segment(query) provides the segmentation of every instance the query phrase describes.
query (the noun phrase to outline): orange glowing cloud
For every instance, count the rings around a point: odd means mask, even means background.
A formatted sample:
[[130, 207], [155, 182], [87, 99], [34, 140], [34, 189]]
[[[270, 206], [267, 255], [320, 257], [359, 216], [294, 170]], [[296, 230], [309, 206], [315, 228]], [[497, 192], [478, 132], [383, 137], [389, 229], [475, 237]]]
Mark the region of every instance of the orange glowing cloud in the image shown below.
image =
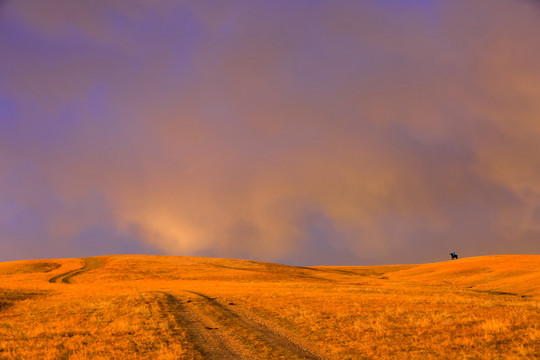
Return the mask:
[[39, 248], [38, 235], [52, 248], [71, 253], [150, 251], [172, 254], [241, 257], [299, 264], [332, 264], [416, 262], [437, 260], [453, 249], [465, 254], [540, 252], [540, 122], [540, 67], [536, 66], [540, 51], [534, 34], [540, 33], [539, 6], [528, 1], [383, 2], [292, 3], [244, 2], [210, 8], [201, 3], [152, 2], [95, 2], [84, 4], [54, 0], [43, 10], [18, 2], [7, 2], [5, 14], [10, 20], [0, 27], [0, 57], [10, 68], [1, 70], [0, 98], [6, 99], [0, 138], [0, 202], [12, 216], [0, 239], [0, 249], [12, 249], [14, 240]]

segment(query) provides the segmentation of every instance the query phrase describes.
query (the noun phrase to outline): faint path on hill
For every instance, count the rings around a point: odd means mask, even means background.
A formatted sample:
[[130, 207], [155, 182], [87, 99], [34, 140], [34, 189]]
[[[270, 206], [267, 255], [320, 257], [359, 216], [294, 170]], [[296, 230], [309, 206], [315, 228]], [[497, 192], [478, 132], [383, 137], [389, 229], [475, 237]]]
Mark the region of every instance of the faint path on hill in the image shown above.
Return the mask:
[[244, 355], [245, 350], [243, 349], [219, 329], [212, 320], [201, 314], [191, 306], [189, 307], [181, 301], [169, 293], [161, 292], [165, 297], [166, 308], [173, 316], [177, 325], [188, 332], [189, 339], [201, 354], [204, 359], [226, 359], [244, 359], [248, 358]]
[[[325, 359], [297, 340], [292, 339], [293, 335], [279, 328], [275, 325], [231, 303], [224, 304], [206, 295], [195, 292], [188, 292], [197, 298], [183, 302], [170, 294], [164, 292], [169, 310], [173, 314], [178, 325], [188, 330], [192, 341], [196, 344], [205, 358], [214, 359], [251, 359], [264, 358], [263, 354], [252, 354], [236, 340], [227, 335], [220, 327], [234, 331], [234, 327], [255, 336], [261, 342], [266, 349], [270, 349], [274, 358], [301, 359]], [[215, 320], [202, 313], [202, 307], [207, 307], [214, 314]]]
[[92, 257], [83, 258], [84, 264], [82, 268], [72, 270], [68, 272], [52, 277], [49, 281], [51, 283], [57, 283], [61, 281], [63, 283], [70, 284], [70, 280], [74, 277], [79, 275], [85, 272], [99, 268], [104, 265], [103, 260], [98, 258]]

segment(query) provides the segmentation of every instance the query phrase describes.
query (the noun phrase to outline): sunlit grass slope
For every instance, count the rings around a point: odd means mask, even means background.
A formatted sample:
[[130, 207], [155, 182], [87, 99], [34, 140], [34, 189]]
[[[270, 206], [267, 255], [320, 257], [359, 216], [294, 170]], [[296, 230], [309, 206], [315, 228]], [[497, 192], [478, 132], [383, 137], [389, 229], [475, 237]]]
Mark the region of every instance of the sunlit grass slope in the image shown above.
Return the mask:
[[186, 257], [122, 255], [75, 259], [34, 260], [0, 263], [0, 359], [112, 359], [200, 359], [204, 358], [243, 359], [455, 359], [540, 358], [540, 255], [511, 255], [478, 257], [432, 264], [410, 265], [338, 267], [334, 266], [298, 267], [243, 260]]
[[438, 263], [414, 265], [373, 266], [363, 267], [315, 267], [321, 269], [348, 272], [360, 275], [379, 275], [396, 280], [408, 281], [420, 284], [447, 285], [453, 285], [459, 287], [498, 292], [527, 296], [536, 296], [540, 294], [540, 255], [496, 255], [466, 258], [455, 261], [450, 261]]

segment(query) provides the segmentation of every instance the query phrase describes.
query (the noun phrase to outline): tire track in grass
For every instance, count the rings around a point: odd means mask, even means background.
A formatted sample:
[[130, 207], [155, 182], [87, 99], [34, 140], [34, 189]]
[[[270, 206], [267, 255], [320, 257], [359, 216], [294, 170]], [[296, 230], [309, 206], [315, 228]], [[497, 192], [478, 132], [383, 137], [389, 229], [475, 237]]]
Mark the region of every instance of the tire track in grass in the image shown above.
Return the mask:
[[195, 292], [188, 292], [198, 296], [203, 299], [212, 307], [220, 312], [225, 318], [257, 335], [262, 340], [270, 347], [274, 349], [277, 353], [286, 354], [286, 359], [304, 359], [321, 360], [325, 358], [304, 346], [295, 341], [283, 331], [268, 322], [261, 319], [245, 309], [240, 309], [233, 303], [226, 305], [219, 302], [215, 299], [203, 294]]
[[104, 265], [103, 260], [95, 257], [90, 257], [86, 258], [83, 258], [84, 264], [82, 268], [72, 270], [68, 272], [60, 274], [49, 279], [49, 283], [56, 283], [60, 282], [70, 284], [70, 280], [74, 277], [79, 275], [85, 272], [99, 268]]
[[245, 351], [218, 328], [212, 320], [199, 313], [196, 309], [187, 306], [180, 300], [170, 294], [165, 292], [160, 293], [164, 295], [165, 309], [172, 314], [177, 325], [183, 329], [187, 330], [190, 343], [196, 348], [202, 358], [207, 359], [225, 360], [246, 359]]
[[319, 360], [325, 358], [293, 339], [283, 331], [245, 310], [235, 309], [235, 306], [223, 304], [208, 296], [200, 293], [187, 291], [189, 294], [197, 296], [184, 302], [169, 293], [161, 292], [165, 297], [165, 310], [173, 315], [177, 326], [187, 330], [190, 342], [198, 349], [204, 359], [259, 359], [266, 358], [299, 359], [314, 359]]

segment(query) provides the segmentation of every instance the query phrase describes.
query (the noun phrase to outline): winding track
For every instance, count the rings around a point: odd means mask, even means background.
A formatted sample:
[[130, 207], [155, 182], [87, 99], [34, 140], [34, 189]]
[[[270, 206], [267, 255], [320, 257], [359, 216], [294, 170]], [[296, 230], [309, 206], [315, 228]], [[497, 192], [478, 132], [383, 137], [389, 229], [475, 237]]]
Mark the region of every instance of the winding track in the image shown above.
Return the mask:
[[[323, 359], [323, 357], [296, 342], [275, 326], [259, 318], [245, 309], [240, 309], [235, 306], [228, 306], [217, 301], [213, 298], [197, 292], [187, 292], [196, 296], [196, 301], [183, 302], [171, 294], [162, 292], [165, 297], [165, 310], [172, 313], [178, 326], [187, 329], [190, 340], [200, 352], [205, 359], [252, 359], [261, 358], [261, 355], [253, 354], [237, 340], [230, 337], [220, 328], [230, 326], [246, 330], [265, 343], [266, 347], [271, 349], [276, 358], [299, 359]], [[218, 314], [220, 319], [216, 315], [214, 319], [202, 313], [200, 309], [201, 305], [208, 307], [214, 312]]]
[[82, 268], [72, 270], [68, 272], [57, 275], [49, 279], [49, 283], [56, 283], [60, 282], [70, 284], [70, 280], [74, 277], [79, 275], [85, 272], [99, 268], [103, 266], [103, 262], [101, 259], [94, 257], [86, 257], [88, 258], [83, 258], [84, 264]]

